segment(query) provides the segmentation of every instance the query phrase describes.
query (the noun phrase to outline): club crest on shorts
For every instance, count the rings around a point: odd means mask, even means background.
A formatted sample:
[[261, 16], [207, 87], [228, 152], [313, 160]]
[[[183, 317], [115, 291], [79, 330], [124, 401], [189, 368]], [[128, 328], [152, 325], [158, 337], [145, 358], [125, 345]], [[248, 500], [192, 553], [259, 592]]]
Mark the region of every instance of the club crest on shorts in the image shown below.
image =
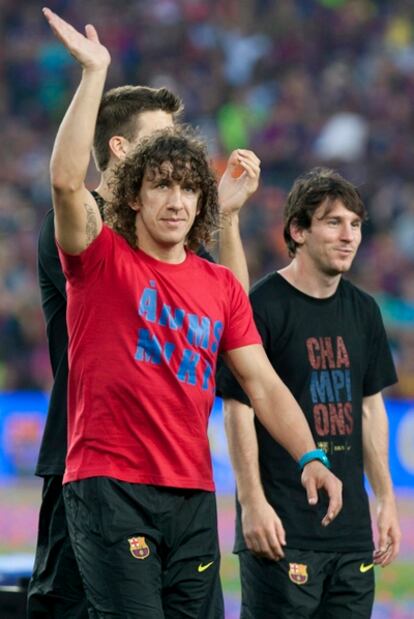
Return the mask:
[[307, 565], [294, 563], [289, 563], [289, 576], [290, 580], [296, 584], [301, 585], [305, 584], [308, 580], [308, 576]]
[[145, 559], [150, 555], [150, 550], [145, 540], [145, 537], [133, 537], [128, 539], [130, 551], [133, 557], [137, 559]]

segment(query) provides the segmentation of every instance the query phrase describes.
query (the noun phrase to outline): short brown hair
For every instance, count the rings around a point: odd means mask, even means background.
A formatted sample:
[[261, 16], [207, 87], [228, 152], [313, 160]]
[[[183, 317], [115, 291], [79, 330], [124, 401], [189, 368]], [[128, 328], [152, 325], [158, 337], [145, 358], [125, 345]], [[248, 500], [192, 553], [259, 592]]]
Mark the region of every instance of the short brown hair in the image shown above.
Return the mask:
[[193, 130], [186, 126], [178, 126], [155, 132], [142, 140], [134, 150], [115, 170], [113, 181], [113, 200], [110, 206], [114, 219], [113, 229], [126, 239], [132, 247], [137, 247], [137, 242], [135, 225], [136, 211], [129, 206], [137, 201], [145, 174], [166, 176], [163, 164], [169, 163], [173, 166], [169, 175], [175, 182], [189, 184], [200, 191], [198, 206], [199, 211], [186, 240], [187, 245], [190, 249], [197, 250], [201, 244], [207, 244], [219, 226], [219, 213], [217, 183], [214, 173], [209, 164], [206, 145]]
[[108, 141], [116, 134], [130, 140], [135, 137], [136, 125], [136, 117], [141, 113], [149, 111], [163, 111], [176, 117], [184, 109], [181, 99], [166, 88], [155, 89], [150, 87], [126, 85], [109, 90], [103, 95], [99, 109], [94, 137], [93, 150], [96, 165], [101, 172], [107, 168], [110, 157]]
[[291, 190], [288, 195], [284, 211], [284, 237], [290, 256], [294, 257], [298, 244], [291, 238], [290, 227], [294, 221], [300, 229], [310, 229], [313, 216], [318, 207], [327, 200], [331, 202], [338, 200], [342, 201], [345, 207], [359, 216], [362, 220], [366, 219], [366, 210], [357, 188], [350, 182], [345, 179], [337, 172], [328, 168], [317, 167], [296, 179]]

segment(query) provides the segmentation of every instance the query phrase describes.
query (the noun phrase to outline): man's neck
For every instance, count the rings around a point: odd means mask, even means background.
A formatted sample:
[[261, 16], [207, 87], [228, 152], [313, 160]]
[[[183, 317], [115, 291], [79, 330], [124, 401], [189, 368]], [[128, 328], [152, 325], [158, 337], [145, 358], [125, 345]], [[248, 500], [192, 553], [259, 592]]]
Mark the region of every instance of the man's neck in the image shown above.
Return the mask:
[[99, 184], [95, 191], [100, 195], [105, 202], [110, 202], [112, 199], [113, 195], [111, 190], [109, 187], [109, 174], [105, 173], [108, 171], [105, 171], [101, 176]]
[[312, 265], [308, 265], [295, 257], [288, 266], [277, 272], [289, 283], [300, 291], [312, 297], [321, 299], [331, 297], [336, 291], [341, 279], [341, 274], [331, 276], [320, 272]]
[[146, 254], [159, 261], [171, 264], [180, 264], [185, 261], [187, 254], [184, 245], [170, 247], [170, 246], [155, 245], [150, 243], [140, 242], [138, 240], [138, 248]]
[[159, 261], [171, 264], [179, 264], [185, 261], [187, 254], [184, 241], [177, 243], [163, 243], [155, 239], [148, 231], [144, 225], [140, 225], [140, 219], [139, 214], [137, 214], [135, 230], [136, 228], [137, 242], [138, 248], [146, 254]]

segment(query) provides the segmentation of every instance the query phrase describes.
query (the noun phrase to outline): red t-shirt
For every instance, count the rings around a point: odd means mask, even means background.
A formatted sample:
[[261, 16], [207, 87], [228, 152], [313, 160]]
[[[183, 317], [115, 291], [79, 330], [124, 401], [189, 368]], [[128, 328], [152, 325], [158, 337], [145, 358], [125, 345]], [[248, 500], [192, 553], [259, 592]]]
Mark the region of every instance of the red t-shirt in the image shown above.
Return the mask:
[[74, 257], [59, 250], [67, 285], [67, 320], [69, 336], [68, 445], [64, 483], [93, 476], [109, 476], [128, 482], [187, 488], [214, 489], [207, 431], [208, 420], [215, 393], [215, 371], [218, 352], [260, 343], [248, 299], [239, 283], [228, 269], [208, 262], [189, 252], [184, 262], [177, 265], [162, 262], [131, 248], [123, 238], [104, 225], [102, 232], [84, 252]]

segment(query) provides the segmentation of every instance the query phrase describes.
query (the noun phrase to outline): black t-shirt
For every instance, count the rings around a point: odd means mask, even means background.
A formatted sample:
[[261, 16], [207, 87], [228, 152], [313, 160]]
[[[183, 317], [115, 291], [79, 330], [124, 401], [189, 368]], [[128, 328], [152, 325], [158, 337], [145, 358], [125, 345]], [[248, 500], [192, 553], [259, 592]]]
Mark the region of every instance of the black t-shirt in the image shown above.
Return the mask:
[[38, 276], [41, 295], [42, 307], [46, 323], [49, 352], [54, 381], [51, 393], [47, 417], [36, 469], [36, 475], [63, 475], [66, 454], [67, 416], [66, 403], [68, 366], [67, 355], [68, 337], [66, 323], [66, 281], [62, 271], [55, 241], [54, 228], [54, 214], [52, 210], [47, 213], [40, 230], [38, 245]]
[[[38, 276], [41, 295], [42, 307], [46, 323], [49, 352], [54, 380], [49, 405], [47, 417], [35, 473], [40, 476], [55, 475], [63, 475], [67, 450], [67, 389], [68, 367], [67, 353], [68, 347], [68, 336], [66, 322], [66, 282], [61, 266], [55, 241], [54, 220], [54, 213], [51, 209], [46, 215], [41, 227], [38, 244]], [[213, 258], [202, 245], [197, 252], [201, 257], [213, 262]], [[104, 201], [96, 192], [92, 192], [103, 215]]]
[[[362, 399], [375, 394], [396, 381], [396, 375], [378, 306], [372, 298], [345, 280], [341, 281], [335, 294], [327, 299], [318, 299], [304, 294], [291, 285], [279, 274], [273, 273], [264, 278], [252, 289], [251, 300], [257, 325], [270, 361], [278, 374], [290, 389], [304, 411], [317, 445], [326, 451], [332, 464], [332, 470], [343, 482], [343, 509], [334, 522], [324, 529], [320, 523], [327, 506], [326, 496], [321, 495], [317, 508], [308, 506], [305, 492], [300, 482], [300, 472], [296, 462], [270, 435], [255, 416], [255, 422], [259, 446], [259, 460], [261, 477], [267, 498], [281, 518], [286, 530], [288, 546], [294, 548], [334, 551], [370, 550], [373, 546], [368, 501], [364, 485], [362, 438]], [[220, 393], [225, 397], [234, 398], [248, 404], [248, 399], [226, 367], [220, 374], [218, 382]], [[238, 510], [235, 551], [245, 548], [240, 526], [240, 506]]]

